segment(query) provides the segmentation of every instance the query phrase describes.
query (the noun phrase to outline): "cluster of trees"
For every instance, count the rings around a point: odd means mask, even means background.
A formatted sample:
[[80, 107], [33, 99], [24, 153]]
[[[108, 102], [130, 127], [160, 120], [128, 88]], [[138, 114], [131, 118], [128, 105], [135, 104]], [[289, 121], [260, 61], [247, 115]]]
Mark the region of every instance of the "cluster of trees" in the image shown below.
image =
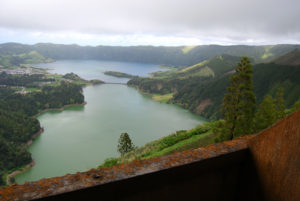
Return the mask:
[[36, 93], [32, 94], [33, 97], [40, 109], [59, 108], [65, 105], [72, 104], [80, 104], [84, 103], [84, 97], [82, 93], [82, 87], [78, 85], [70, 83], [63, 82], [58, 86], [44, 86], [41, 93]]
[[0, 104], [0, 108], [6, 108], [11, 111], [18, 112], [22, 112], [27, 115], [32, 116], [38, 113], [43, 110], [48, 109], [55, 108], [59, 108], [69, 104], [80, 104], [84, 103], [84, 97], [82, 93], [82, 87], [78, 85], [70, 83], [63, 82], [58, 86], [42, 86], [41, 92], [37, 92], [31, 93], [24, 95], [12, 93], [3, 98], [3, 102]]
[[284, 90], [283, 88], [279, 88], [274, 98], [269, 94], [266, 95], [263, 100], [261, 104], [260, 104], [256, 113], [253, 120], [254, 126], [254, 132], [257, 132], [265, 128], [266, 128], [276, 122], [276, 121], [285, 117], [285, 107], [284, 94]]
[[40, 87], [39, 82], [53, 82], [56, 80], [52, 78], [47, 78], [42, 74], [37, 74], [27, 75], [29, 74], [16, 75], [8, 74], [4, 72], [3, 72], [1, 73], [0, 74], [0, 85], [13, 86], [22, 86], [30, 88], [30, 87], [35, 88]]
[[[252, 66], [249, 59], [245, 56], [238, 64], [236, 68], [236, 73], [230, 77], [230, 83], [227, 88], [227, 92], [223, 98], [222, 109], [221, 111], [223, 115], [224, 120], [219, 122], [218, 128], [216, 126], [215, 132], [219, 133], [219, 137], [216, 141], [222, 141], [249, 134], [258, 132], [261, 130], [266, 128], [286, 116], [285, 111], [284, 88], [278, 88], [274, 98], [269, 93], [264, 97], [258, 108], [256, 108], [256, 97], [253, 88], [252, 73], [253, 75]], [[296, 109], [298, 103], [300, 100], [295, 103], [294, 109]]]
[[14, 143], [4, 139], [1, 139], [0, 142], [0, 152], [1, 150], [0, 157], [0, 171], [4, 171], [16, 168], [27, 164], [31, 162], [32, 161], [31, 154], [27, 151], [19, 144]]
[[[35, 118], [29, 116], [21, 112], [15, 112], [8, 110], [10, 109], [5, 109], [1, 108], [0, 111], [0, 172], [2, 172], [22, 166], [31, 162], [31, 157], [30, 153], [26, 151], [24, 144], [31, 139], [34, 134], [40, 130], [40, 125], [39, 121]], [[0, 177], [0, 183], [4, 181], [1, 181], [2, 177]]]
[[[16, 92], [8, 87], [0, 87], [0, 162], [0, 173], [22, 166], [31, 162], [31, 157], [30, 153], [26, 151], [26, 143], [31, 140], [33, 135], [41, 129], [39, 121], [33, 116], [45, 109], [58, 108], [70, 104], [80, 104], [84, 103], [84, 97], [82, 93], [82, 88], [78, 85], [75, 84], [62, 82], [60, 86], [44, 86], [40, 92], [35, 92], [23, 95], [14, 93]], [[0, 174], [0, 183], [2, 182]]]

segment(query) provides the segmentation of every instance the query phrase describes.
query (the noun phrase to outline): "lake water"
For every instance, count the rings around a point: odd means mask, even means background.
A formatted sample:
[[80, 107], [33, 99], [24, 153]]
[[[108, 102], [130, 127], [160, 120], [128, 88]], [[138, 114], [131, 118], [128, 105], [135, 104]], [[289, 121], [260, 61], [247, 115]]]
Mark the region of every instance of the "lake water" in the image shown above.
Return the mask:
[[143, 76], [148, 76], [149, 72], [164, 71], [167, 69], [161, 68], [155, 64], [149, 64], [129, 62], [116, 62], [110, 61], [88, 60], [63, 60], [52, 63], [38, 64], [37, 67], [50, 69], [49, 72], [53, 73], [64, 74], [68, 73], [73, 72], [79, 75], [79, 76], [88, 80], [94, 79], [98, 79], [106, 82], [117, 83], [125, 83], [130, 79], [126, 78], [119, 78], [103, 74], [103, 72], [108, 71], [115, 71], [127, 73], [132, 75]]
[[[104, 85], [91, 86], [84, 88], [83, 92], [87, 103], [85, 106], [75, 106], [69, 107], [63, 111], [51, 111], [43, 114], [38, 117], [42, 127], [45, 129], [44, 133], [36, 139], [29, 149], [36, 163], [35, 166], [28, 171], [16, 177], [17, 182], [31, 181], [46, 177], [61, 176], [67, 173], [74, 173], [78, 171], [84, 171], [91, 168], [95, 168], [103, 162], [107, 157], [118, 157], [117, 148], [118, 139], [121, 133], [128, 132], [135, 145], [141, 146], [148, 142], [182, 129], [190, 129], [203, 122], [202, 118], [187, 111], [177, 106], [156, 102], [141, 94], [136, 89], [120, 84], [102, 84]], [[99, 61], [63, 61], [49, 64], [48, 65], [55, 69], [53, 71], [61, 73], [73, 72], [81, 76], [86, 79], [103, 78], [100, 71], [96, 74], [97, 69], [100, 65], [93, 67], [94, 64], [102, 63]], [[152, 71], [146, 68], [154, 69], [159, 67], [147, 64], [124, 63], [118, 62], [119, 67], [118, 71], [134, 74], [139, 73], [144, 75]], [[115, 61], [104, 70], [117, 70], [108, 67], [115, 65]], [[135, 66], [133, 71], [128, 70], [129, 66]], [[86, 71], [79, 69], [80, 63]], [[140, 64], [142, 71], [138, 72]], [[69, 66], [78, 66], [73, 69]], [[115, 82], [120, 82], [115, 77]]]

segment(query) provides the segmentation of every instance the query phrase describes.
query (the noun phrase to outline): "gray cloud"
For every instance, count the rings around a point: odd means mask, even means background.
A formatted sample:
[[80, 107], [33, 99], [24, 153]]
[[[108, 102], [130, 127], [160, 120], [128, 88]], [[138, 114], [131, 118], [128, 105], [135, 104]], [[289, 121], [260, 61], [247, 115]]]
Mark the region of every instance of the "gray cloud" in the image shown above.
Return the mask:
[[211, 0], [207, 1], [203, 0], [81, 0], [45, 0], [41, 1], [37, 0], [0, 0], [0, 28], [4, 28], [10, 30], [21, 30], [45, 32], [74, 32], [92, 34], [141, 34], [168, 35], [184, 37], [205, 38], [205, 37], [216, 38], [220, 37], [225, 40], [240, 41], [254, 40], [263, 41], [291, 41], [300, 42], [300, 0], [294, 0]]

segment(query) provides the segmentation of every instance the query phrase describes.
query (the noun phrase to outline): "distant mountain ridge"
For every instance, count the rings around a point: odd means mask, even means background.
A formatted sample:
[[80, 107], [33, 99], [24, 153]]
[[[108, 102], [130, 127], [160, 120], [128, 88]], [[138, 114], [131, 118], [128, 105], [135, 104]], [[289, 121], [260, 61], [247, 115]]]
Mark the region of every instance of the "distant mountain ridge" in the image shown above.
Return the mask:
[[191, 66], [218, 55], [224, 54], [241, 57], [242, 56], [247, 56], [253, 59], [254, 63], [268, 62], [295, 49], [300, 49], [300, 45], [276, 45], [254, 46], [239, 45], [231, 46], [210, 45], [192, 46], [194, 47], [182, 46], [174, 47], [158, 46], [160, 47], [152, 46], [130, 46], [126, 47], [122, 46], [98, 46], [94, 47], [90, 46], [68, 45], [45, 43], [40, 43], [33, 45], [27, 45], [16, 43], [6, 43], [4, 44], [0, 44], [0, 55], [17, 54], [27, 53], [31, 51], [36, 51], [45, 57], [57, 60], [70, 59], [93, 59], [106, 60], [130, 62], [138, 62], [158, 64], [163, 64], [177, 66]]
[[286, 54], [279, 57], [272, 61], [273, 62], [280, 65], [291, 65], [295, 66], [300, 65], [300, 50], [298, 49], [296, 49]]

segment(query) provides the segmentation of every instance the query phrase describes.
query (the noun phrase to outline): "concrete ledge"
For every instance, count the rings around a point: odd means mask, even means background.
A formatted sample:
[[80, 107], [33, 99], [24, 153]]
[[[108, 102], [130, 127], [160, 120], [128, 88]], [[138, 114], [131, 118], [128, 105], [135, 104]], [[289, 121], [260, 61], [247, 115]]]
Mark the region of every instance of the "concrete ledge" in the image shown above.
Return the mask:
[[92, 169], [86, 172], [79, 172], [75, 174], [68, 174], [64, 176], [44, 179], [34, 182], [27, 182], [23, 185], [14, 185], [0, 189], [0, 200], [28, 200], [41, 198], [65, 193], [97, 186], [128, 179], [147, 174], [161, 171], [190, 164], [197, 163], [209, 159], [214, 158], [247, 149], [248, 145], [247, 144], [248, 140], [255, 136], [247, 136], [236, 139], [232, 141], [211, 145], [205, 147], [173, 154], [145, 160], [137, 161], [128, 164], [124, 164], [108, 168]]

